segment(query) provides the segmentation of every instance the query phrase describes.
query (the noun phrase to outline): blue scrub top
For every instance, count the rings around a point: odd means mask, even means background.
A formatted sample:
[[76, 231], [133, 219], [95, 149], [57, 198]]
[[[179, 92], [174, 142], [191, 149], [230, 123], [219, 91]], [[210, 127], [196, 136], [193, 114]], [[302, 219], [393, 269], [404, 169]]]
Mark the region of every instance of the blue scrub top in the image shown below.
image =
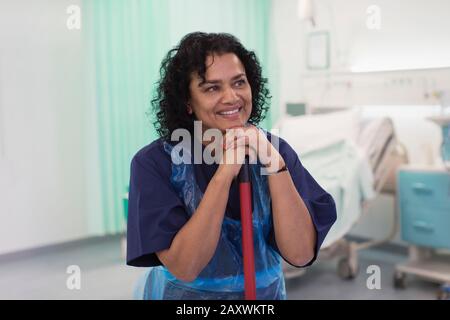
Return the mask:
[[[127, 232], [127, 264], [131, 266], [146, 267], [162, 265], [155, 253], [169, 248], [176, 234], [189, 219], [183, 203], [172, 187], [170, 181], [172, 165], [170, 155], [165, 152], [162, 137], [140, 150], [132, 159], [130, 179]], [[309, 211], [317, 233], [317, 240], [314, 257], [308, 264], [303, 267], [311, 265], [315, 260], [321, 245], [331, 227], [336, 219], [336, 208], [332, 196], [323, 189], [302, 165], [296, 153], [285, 140], [279, 138], [279, 152], [285, 161], [297, 190], [302, 198]], [[196, 180], [203, 194], [219, 165], [215, 164], [194, 164], [194, 171]], [[239, 189], [237, 181], [233, 180], [231, 185], [225, 214], [230, 218], [240, 220], [240, 208]], [[273, 229], [266, 241], [279, 253]], [[267, 133], [270, 142], [272, 134]]]

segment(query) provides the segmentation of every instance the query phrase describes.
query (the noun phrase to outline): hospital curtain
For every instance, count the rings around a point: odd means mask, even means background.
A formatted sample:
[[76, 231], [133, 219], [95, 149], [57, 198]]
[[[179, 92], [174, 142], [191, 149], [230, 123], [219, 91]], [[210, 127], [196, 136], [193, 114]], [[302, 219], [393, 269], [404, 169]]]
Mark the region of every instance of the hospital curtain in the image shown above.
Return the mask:
[[95, 118], [95, 136], [92, 140], [98, 147], [98, 155], [92, 155], [92, 161], [98, 161], [98, 174], [99, 184], [101, 202], [99, 206], [101, 214], [91, 213], [88, 218], [92, 232], [100, 234], [121, 232], [125, 228], [123, 197], [129, 182], [129, 170], [131, 158], [139, 149], [157, 138], [153, 125], [154, 114], [146, 115], [150, 109], [150, 102], [159, 74], [159, 66], [165, 53], [172, 47], [187, 33], [193, 31], [218, 32], [229, 32], [237, 36], [247, 48], [255, 50], [263, 66], [265, 76], [269, 78], [273, 98], [271, 111], [262, 126], [268, 130], [278, 114], [278, 106], [273, 104], [277, 100], [276, 80], [273, 72], [276, 67], [273, 51], [274, 44], [270, 36], [270, 0], [112, 0], [108, 1], [96, 0], [84, 0], [82, 10], [83, 16], [82, 31], [86, 41], [88, 63], [93, 85], [93, 118]]

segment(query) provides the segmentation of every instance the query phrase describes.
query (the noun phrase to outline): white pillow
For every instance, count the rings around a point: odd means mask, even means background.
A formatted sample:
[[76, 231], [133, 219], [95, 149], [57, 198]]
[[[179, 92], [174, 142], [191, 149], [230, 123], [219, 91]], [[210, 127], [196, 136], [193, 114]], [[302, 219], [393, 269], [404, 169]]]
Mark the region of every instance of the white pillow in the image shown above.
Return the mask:
[[280, 136], [288, 142], [299, 155], [303, 154], [335, 144], [347, 139], [354, 143], [357, 138], [359, 130], [360, 115], [358, 111], [348, 110], [350, 111], [342, 111], [323, 114], [298, 116], [296, 117], [286, 117], [280, 123]]
[[408, 160], [410, 164], [431, 166], [439, 164], [441, 160], [441, 153], [442, 133], [441, 128], [430, 120], [412, 117], [392, 117], [398, 140], [405, 146], [408, 154]]

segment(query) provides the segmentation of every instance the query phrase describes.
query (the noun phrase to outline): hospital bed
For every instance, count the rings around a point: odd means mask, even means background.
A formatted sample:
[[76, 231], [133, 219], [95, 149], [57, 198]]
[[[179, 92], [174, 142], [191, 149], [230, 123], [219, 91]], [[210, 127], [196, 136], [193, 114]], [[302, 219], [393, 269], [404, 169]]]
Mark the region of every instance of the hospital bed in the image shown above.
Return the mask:
[[[363, 215], [367, 212], [371, 202], [378, 193], [395, 193], [395, 177], [396, 168], [407, 161], [407, 156], [405, 150], [397, 140], [393, 124], [389, 118], [384, 118], [367, 121], [361, 121], [359, 113], [354, 111], [340, 111], [323, 114], [313, 114], [296, 117], [285, 117], [278, 122], [276, 127], [279, 131], [280, 136], [286, 140], [298, 154], [301, 162], [323, 188], [332, 195], [336, 203], [337, 211], [337, 219], [323, 243], [319, 255], [320, 259], [338, 258], [337, 270], [340, 277], [347, 279], [354, 278], [358, 272], [358, 251], [388, 242], [395, 236], [398, 226], [398, 218], [395, 210], [392, 218], [391, 231], [383, 238], [363, 242], [349, 241], [344, 237]], [[286, 278], [296, 277], [304, 273], [304, 269], [298, 269], [284, 263], [284, 273]]]

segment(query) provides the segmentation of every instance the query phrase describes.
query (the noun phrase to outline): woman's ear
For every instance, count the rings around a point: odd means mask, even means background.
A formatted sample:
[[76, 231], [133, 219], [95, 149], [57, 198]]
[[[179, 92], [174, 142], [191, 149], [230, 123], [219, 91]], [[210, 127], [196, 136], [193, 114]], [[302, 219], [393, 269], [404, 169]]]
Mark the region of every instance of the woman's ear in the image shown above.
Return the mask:
[[187, 110], [188, 114], [192, 115], [193, 111], [192, 112], [192, 108], [190, 104], [191, 103], [187, 103]]

